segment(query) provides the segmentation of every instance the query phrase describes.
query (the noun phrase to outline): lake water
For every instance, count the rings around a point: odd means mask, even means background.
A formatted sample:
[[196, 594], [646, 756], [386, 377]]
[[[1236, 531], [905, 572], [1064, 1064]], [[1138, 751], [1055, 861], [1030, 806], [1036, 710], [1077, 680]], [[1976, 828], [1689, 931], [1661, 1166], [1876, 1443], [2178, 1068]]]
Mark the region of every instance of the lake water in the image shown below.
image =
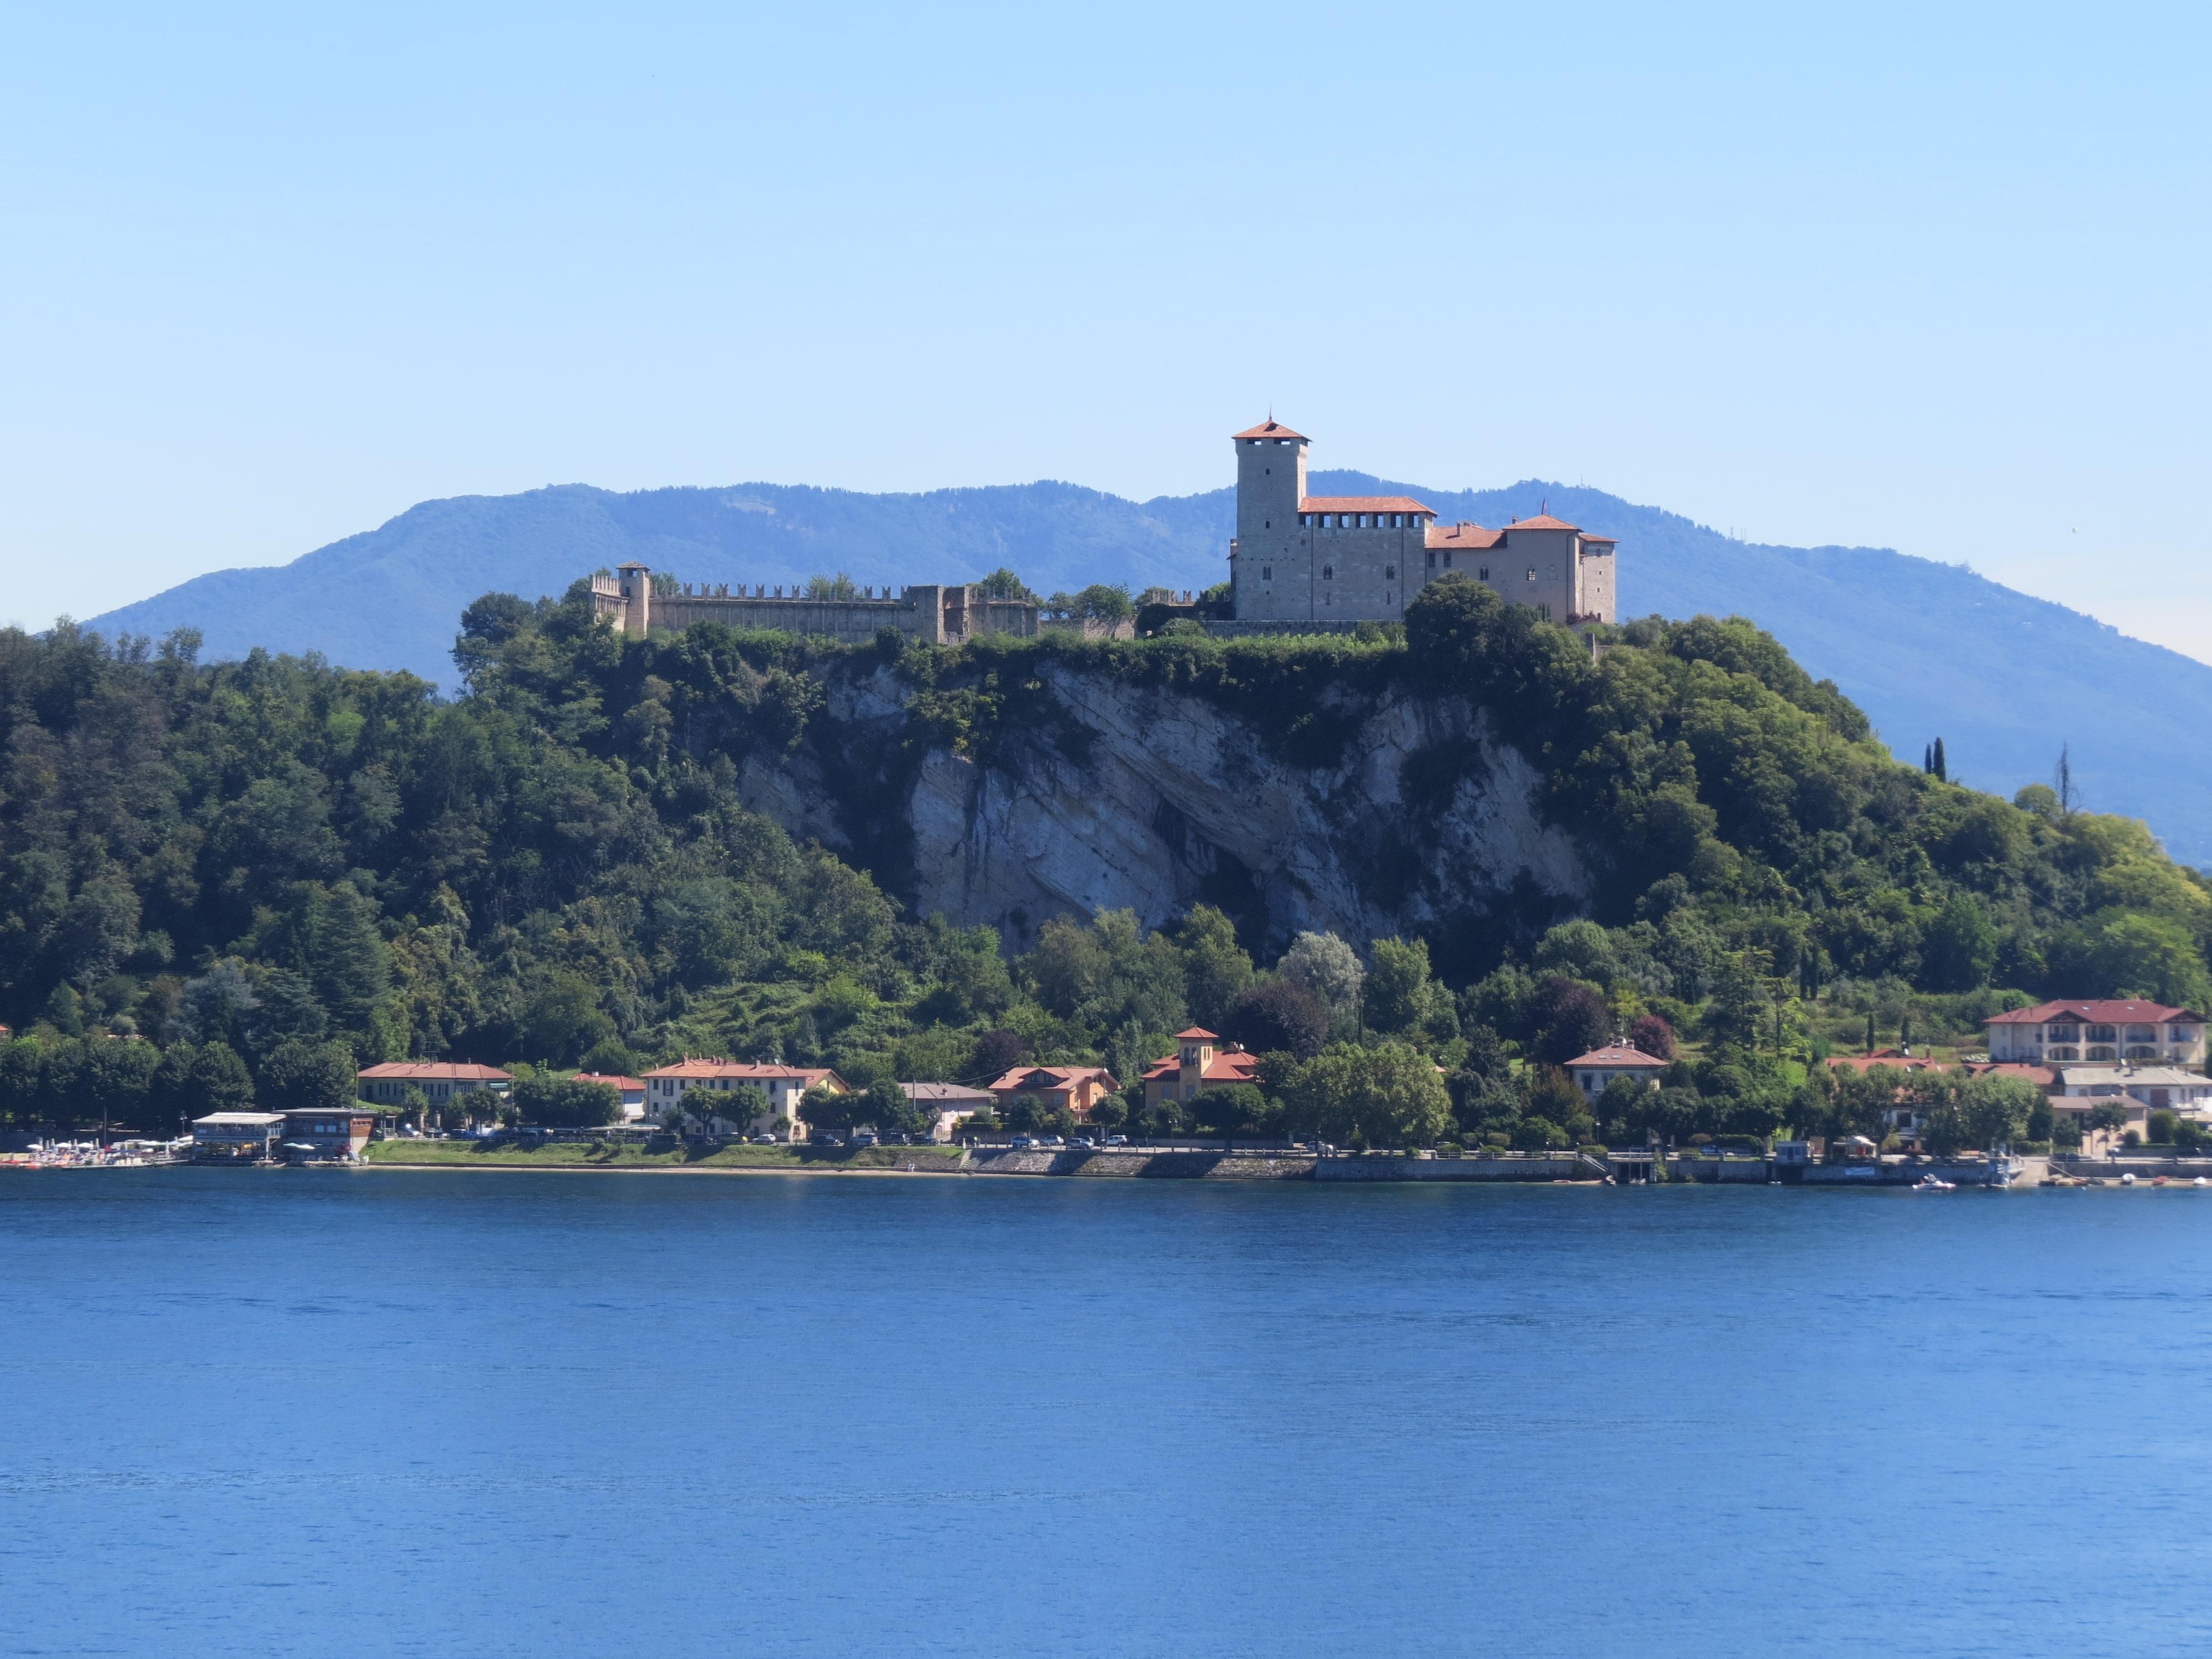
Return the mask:
[[1338, 1188], [1030, 1180], [732, 1178], [181, 1170], [0, 1176], [0, 1652], [27, 1654], [668, 1655], [2201, 1654], [2212, 1641], [2206, 1434], [2212, 1363], [2212, 1191], [1913, 1194], [1771, 1189]]

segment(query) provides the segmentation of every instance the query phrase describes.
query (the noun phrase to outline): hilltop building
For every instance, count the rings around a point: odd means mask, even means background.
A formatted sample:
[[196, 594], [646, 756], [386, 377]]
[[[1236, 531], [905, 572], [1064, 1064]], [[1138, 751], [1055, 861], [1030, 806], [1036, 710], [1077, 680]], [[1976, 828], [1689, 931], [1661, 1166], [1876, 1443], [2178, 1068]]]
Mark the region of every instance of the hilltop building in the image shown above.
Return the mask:
[[1238, 465], [1236, 538], [1230, 554], [1236, 622], [1240, 624], [1402, 621], [1407, 602], [1431, 580], [1455, 571], [1488, 586], [1510, 603], [1530, 605], [1547, 619], [1570, 624], [1615, 621], [1615, 542], [1547, 514], [1516, 520], [1496, 531], [1468, 523], [1439, 525], [1436, 513], [1418, 500], [1402, 496], [1314, 496], [1307, 492], [1309, 438], [1272, 419], [1233, 435]]
[[773, 629], [864, 644], [888, 628], [925, 643], [951, 645], [982, 635], [1036, 635], [1040, 607], [1030, 601], [989, 599], [975, 585], [866, 587], [854, 599], [816, 598], [783, 586], [729, 585], [684, 584], [675, 594], [655, 593], [649, 566], [630, 560], [612, 575], [595, 574], [590, 579], [594, 616], [629, 636], [642, 638], [653, 630], [679, 630], [700, 623], [714, 622], [736, 629]]

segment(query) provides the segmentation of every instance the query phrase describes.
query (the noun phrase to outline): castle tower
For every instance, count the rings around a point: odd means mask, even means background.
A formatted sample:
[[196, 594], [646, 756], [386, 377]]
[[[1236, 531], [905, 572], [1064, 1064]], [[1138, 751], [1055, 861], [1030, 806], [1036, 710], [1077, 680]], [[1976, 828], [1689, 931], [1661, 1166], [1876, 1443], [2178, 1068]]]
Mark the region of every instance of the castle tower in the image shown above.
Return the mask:
[[1271, 419], [1233, 436], [1238, 462], [1237, 538], [1232, 548], [1232, 589], [1238, 618], [1261, 619], [1311, 616], [1307, 544], [1299, 533], [1301, 503], [1306, 494], [1308, 438]]
[[643, 638], [650, 633], [652, 587], [649, 566], [633, 560], [618, 566], [617, 577], [623, 602], [623, 631], [627, 636]]

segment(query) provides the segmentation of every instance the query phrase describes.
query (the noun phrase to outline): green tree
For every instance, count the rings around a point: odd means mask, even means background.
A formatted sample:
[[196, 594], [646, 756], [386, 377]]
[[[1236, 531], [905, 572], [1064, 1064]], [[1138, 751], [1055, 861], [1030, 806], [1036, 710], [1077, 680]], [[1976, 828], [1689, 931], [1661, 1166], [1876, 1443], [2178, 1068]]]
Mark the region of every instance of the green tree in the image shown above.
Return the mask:
[[615, 1034], [615, 1024], [601, 1007], [592, 986], [575, 971], [556, 970], [539, 981], [523, 1010], [517, 1035], [522, 1050], [534, 1059], [555, 1065], [574, 1065], [592, 1047]]
[[985, 599], [994, 600], [1041, 603], [1037, 597], [1012, 569], [1002, 566], [985, 575], [977, 585]]
[[1972, 1144], [1990, 1151], [2024, 1137], [2033, 1115], [2045, 1103], [2042, 1091], [2021, 1078], [1986, 1073], [1968, 1081], [1960, 1088], [1959, 1104], [1963, 1115], [1965, 1130]]
[[1302, 987], [1339, 1017], [1357, 1009], [1366, 974], [1352, 946], [1335, 934], [1307, 931], [1299, 933], [1276, 967], [1278, 975]]
[[1237, 998], [1253, 981], [1254, 969], [1250, 957], [1237, 941], [1234, 927], [1226, 914], [1213, 907], [1203, 904], [1194, 907], [1177, 931], [1176, 943], [1182, 955], [1189, 1013], [1199, 1024], [1218, 1030], [1228, 1022]]
[[100, 1122], [134, 1129], [151, 1128], [161, 1124], [161, 1115], [155, 1106], [154, 1086], [161, 1056], [151, 1042], [110, 1040], [88, 1044], [83, 1076], [90, 1106]]
[[2188, 927], [2178, 921], [2136, 911], [2109, 908], [2060, 931], [2051, 950], [2052, 975], [2098, 996], [2135, 995], [2201, 1011], [2212, 1005], [2212, 979], [2208, 978], [2204, 958]]
[[1998, 938], [1982, 908], [1972, 895], [1961, 890], [1952, 893], [1923, 937], [1923, 957], [1925, 981], [1932, 988], [1943, 991], [1973, 990], [1987, 983], [1997, 960]]
[[294, 1040], [279, 1044], [261, 1064], [260, 1073], [261, 1095], [282, 1108], [343, 1109], [358, 1097], [358, 1074], [349, 1049], [336, 1042], [309, 1043]]
[[1301, 984], [1281, 977], [1271, 976], [1255, 981], [1239, 994], [1220, 1028], [1223, 1035], [1255, 1054], [1283, 1050], [1306, 1060], [1318, 1054], [1328, 1038], [1331, 1019], [1329, 1008]]
[[522, 1121], [551, 1127], [597, 1127], [621, 1121], [621, 1093], [612, 1085], [574, 1078], [536, 1074], [520, 1078], [512, 1090], [512, 1102]]
[[1388, 1036], [1420, 1033], [1431, 1017], [1437, 1000], [1426, 940], [1417, 939], [1410, 943], [1395, 938], [1372, 941], [1365, 991], [1368, 1024]]
[[1432, 1063], [1407, 1044], [1386, 1042], [1370, 1047], [1333, 1044], [1315, 1058], [1290, 1066], [1281, 1085], [1285, 1130], [1297, 1136], [1317, 1135], [1330, 1141], [1350, 1141], [1357, 1135], [1381, 1146], [1429, 1146], [1443, 1136], [1450, 1125], [1450, 1102]]
[[205, 1043], [194, 1050], [185, 1086], [185, 1110], [187, 1116], [193, 1118], [216, 1112], [249, 1110], [255, 1098], [252, 1077], [242, 1058], [227, 1044], [218, 1041]]

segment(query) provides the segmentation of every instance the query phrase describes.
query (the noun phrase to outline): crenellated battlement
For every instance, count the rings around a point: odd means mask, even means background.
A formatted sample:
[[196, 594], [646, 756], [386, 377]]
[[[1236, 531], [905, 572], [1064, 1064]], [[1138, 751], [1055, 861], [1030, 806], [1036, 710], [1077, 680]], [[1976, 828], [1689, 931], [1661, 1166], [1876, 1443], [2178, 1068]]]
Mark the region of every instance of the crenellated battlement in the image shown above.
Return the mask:
[[771, 630], [836, 639], [854, 643], [871, 641], [888, 628], [927, 643], [952, 644], [987, 634], [1031, 638], [1039, 631], [1039, 607], [1032, 601], [990, 599], [975, 585], [863, 585], [853, 598], [808, 594], [797, 584], [680, 584], [672, 592], [654, 592], [648, 567], [632, 561], [614, 577], [592, 576], [591, 590], [598, 618], [635, 637], [712, 623], [740, 630]]

